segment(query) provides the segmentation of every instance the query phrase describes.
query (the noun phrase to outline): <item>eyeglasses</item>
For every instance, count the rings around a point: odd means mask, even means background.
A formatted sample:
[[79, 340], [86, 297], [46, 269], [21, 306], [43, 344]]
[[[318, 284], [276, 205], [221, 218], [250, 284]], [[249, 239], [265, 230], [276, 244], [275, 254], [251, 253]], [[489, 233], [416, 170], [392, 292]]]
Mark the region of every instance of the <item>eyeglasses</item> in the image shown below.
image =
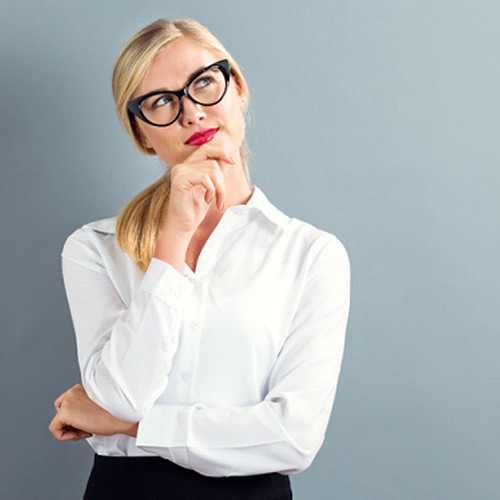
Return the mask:
[[174, 123], [179, 117], [183, 110], [182, 97], [186, 96], [195, 103], [205, 106], [212, 106], [218, 104], [226, 94], [230, 77], [229, 64], [228, 60], [221, 60], [202, 69], [192, 76], [187, 84], [183, 89], [176, 91], [159, 90], [145, 94], [129, 102], [127, 107], [130, 112], [148, 124], [160, 127], [165, 127]]

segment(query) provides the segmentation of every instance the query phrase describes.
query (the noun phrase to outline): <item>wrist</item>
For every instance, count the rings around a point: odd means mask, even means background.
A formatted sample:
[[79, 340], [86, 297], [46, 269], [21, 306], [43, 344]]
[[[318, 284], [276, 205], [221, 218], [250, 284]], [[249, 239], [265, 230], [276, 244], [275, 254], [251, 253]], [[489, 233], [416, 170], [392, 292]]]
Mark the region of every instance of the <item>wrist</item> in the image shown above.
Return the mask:
[[174, 217], [167, 217], [163, 224], [159, 229], [157, 236], [157, 241], [167, 240], [176, 245], [188, 245], [191, 239], [196, 230], [197, 229], [190, 226], [192, 225], [183, 225], [177, 222]]
[[117, 430], [116, 434], [123, 434], [132, 437], [137, 437], [139, 423], [138, 422], [134, 422], [122, 421], [121, 419], [119, 427]]
[[158, 234], [156, 242], [155, 249], [153, 256], [171, 265], [181, 273], [183, 273], [187, 250], [192, 236], [192, 232], [182, 232], [163, 227]]

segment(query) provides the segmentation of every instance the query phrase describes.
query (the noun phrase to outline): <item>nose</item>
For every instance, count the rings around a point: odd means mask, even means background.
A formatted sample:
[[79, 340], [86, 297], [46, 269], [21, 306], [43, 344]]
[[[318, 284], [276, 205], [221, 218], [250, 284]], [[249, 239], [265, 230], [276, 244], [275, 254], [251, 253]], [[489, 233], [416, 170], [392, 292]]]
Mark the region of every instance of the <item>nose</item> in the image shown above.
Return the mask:
[[188, 96], [184, 96], [181, 102], [182, 108], [180, 119], [181, 123], [186, 126], [192, 125], [204, 120], [206, 118], [205, 107], [193, 101]]

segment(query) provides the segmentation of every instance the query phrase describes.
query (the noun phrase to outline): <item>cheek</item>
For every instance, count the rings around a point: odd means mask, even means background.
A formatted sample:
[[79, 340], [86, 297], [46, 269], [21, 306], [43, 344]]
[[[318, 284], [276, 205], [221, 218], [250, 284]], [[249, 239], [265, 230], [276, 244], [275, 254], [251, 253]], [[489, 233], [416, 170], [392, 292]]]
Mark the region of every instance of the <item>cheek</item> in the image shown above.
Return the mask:
[[243, 110], [244, 106], [243, 102], [243, 98], [238, 91], [236, 86], [232, 85], [228, 90], [226, 95], [221, 103], [224, 106], [226, 114], [233, 120], [238, 119], [243, 116]]
[[154, 137], [154, 132], [153, 128], [148, 126], [148, 125], [143, 123], [139, 123], [137, 127], [137, 134], [140, 140], [143, 145], [150, 148], [155, 148], [153, 147]]
[[182, 143], [176, 142], [171, 142], [167, 139], [163, 138], [159, 141], [155, 150], [157, 154], [165, 165], [169, 166], [173, 166], [185, 160], [189, 154], [186, 150], [186, 147]]
[[171, 130], [165, 128], [155, 127], [146, 125], [141, 128], [145, 145], [153, 149], [156, 153], [159, 156], [163, 159], [169, 152], [175, 154], [179, 152], [180, 148], [176, 143]]
[[239, 133], [243, 134], [245, 129], [245, 119], [243, 111], [241, 102], [241, 98], [236, 94], [235, 95], [231, 95], [231, 99], [228, 104], [225, 114], [226, 119], [230, 127], [235, 133]]
[[242, 141], [245, 135], [245, 133], [246, 123], [244, 114], [240, 107], [238, 110], [235, 117], [236, 129], [240, 137], [239, 136], [240, 141]]

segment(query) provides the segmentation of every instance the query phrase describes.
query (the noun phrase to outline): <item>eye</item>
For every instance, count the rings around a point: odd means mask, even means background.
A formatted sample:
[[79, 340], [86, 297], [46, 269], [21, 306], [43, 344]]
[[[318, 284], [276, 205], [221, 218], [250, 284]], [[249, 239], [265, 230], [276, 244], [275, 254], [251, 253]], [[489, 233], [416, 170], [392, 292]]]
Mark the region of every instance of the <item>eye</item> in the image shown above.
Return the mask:
[[156, 98], [151, 104], [151, 108], [157, 108], [161, 107], [166, 106], [172, 103], [173, 99], [171, 98], [173, 97], [168, 94], [163, 94]]
[[213, 83], [214, 79], [211, 75], [204, 74], [199, 78], [193, 82], [193, 87], [196, 89], [202, 89], [208, 86], [212, 83]]

